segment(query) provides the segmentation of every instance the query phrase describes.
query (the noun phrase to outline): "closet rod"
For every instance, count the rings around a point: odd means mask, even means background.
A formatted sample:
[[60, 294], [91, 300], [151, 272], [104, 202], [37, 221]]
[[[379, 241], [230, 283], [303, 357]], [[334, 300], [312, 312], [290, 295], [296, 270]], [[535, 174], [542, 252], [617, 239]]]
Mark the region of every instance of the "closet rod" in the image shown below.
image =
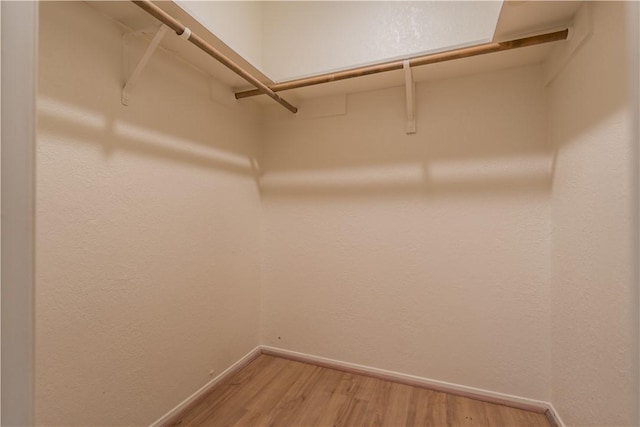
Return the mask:
[[[492, 53], [568, 39], [569, 28], [563, 30], [502, 42], [484, 44], [408, 58], [410, 67], [425, 65]], [[287, 81], [271, 85], [268, 87], [275, 92], [305, 87], [379, 73], [403, 69], [403, 59], [384, 63], [353, 68], [342, 71]], [[260, 90], [247, 90], [234, 93], [237, 99], [260, 95]]]
[[267, 86], [204, 40], [196, 34], [191, 32], [187, 27], [157, 6], [149, 0], [132, 0], [132, 2], [173, 30], [182, 38], [187, 40], [217, 60], [244, 79], [256, 87], [259, 94], [264, 93], [286, 108], [293, 113], [297, 113], [297, 108], [282, 98]]

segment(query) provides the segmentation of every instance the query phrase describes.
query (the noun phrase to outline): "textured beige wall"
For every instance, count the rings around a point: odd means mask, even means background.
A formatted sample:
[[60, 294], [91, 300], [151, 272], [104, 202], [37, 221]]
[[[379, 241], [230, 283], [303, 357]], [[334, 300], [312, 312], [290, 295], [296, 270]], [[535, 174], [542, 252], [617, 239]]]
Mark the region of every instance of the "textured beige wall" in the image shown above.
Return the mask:
[[557, 151], [553, 179], [552, 204], [552, 383], [552, 402], [567, 425], [637, 425], [637, 396], [635, 387], [638, 365], [635, 355], [637, 303], [631, 265], [638, 260], [632, 259], [632, 190], [637, 184], [631, 182], [636, 159], [631, 156], [631, 124], [627, 70], [628, 58], [625, 11], [624, 3], [597, 3], [592, 3], [593, 35], [575, 55], [551, 86], [549, 92], [549, 135]]
[[[208, 99], [207, 78], [163, 52], [154, 55], [127, 108], [120, 105], [122, 30], [83, 3], [41, 3], [39, 120], [36, 165], [36, 424], [79, 425], [149, 424], [208, 381], [211, 368], [218, 373], [260, 343], [331, 358], [551, 402], [569, 424], [633, 424], [634, 420], [632, 337], [630, 181], [623, 5], [594, 5], [595, 33], [547, 91], [537, 66], [423, 84], [417, 88], [418, 134], [404, 135], [404, 89], [393, 88], [348, 96], [346, 115], [317, 118], [274, 113], [264, 131], [253, 109], [221, 107]], [[261, 195], [249, 159], [257, 155], [259, 143], [263, 143]], [[558, 149], [553, 166], [549, 138]]]
[[534, 66], [419, 85], [417, 90], [418, 134], [410, 136], [404, 134], [404, 88], [393, 88], [348, 96], [346, 115], [312, 119], [279, 116], [267, 122], [263, 164], [263, 250], [262, 343], [311, 354], [536, 399], [549, 399], [549, 232], [550, 152], [547, 146], [544, 97], [540, 68]]
[[218, 374], [258, 344], [259, 282], [258, 258], [259, 196], [249, 160], [255, 154], [259, 135], [258, 122], [250, 112], [229, 110], [208, 100], [208, 78], [165, 53], [156, 53], [134, 91], [129, 108], [120, 105], [121, 69], [121, 29], [82, 2], [62, 3], [41, 2], [39, 123], [37, 143], [36, 288], [36, 423], [42, 425], [146, 425], [157, 419], [208, 381], [211, 368]]

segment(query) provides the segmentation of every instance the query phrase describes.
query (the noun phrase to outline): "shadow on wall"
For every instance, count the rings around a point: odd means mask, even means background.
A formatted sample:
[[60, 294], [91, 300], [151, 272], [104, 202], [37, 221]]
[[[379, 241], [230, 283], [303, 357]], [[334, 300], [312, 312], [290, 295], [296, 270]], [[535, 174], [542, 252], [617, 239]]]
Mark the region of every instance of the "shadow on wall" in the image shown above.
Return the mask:
[[[49, 35], [40, 39], [40, 65], [46, 72], [41, 74], [38, 108], [39, 132], [64, 142], [84, 145], [95, 144], [102, 146], [104, 161], [108, 162], [123, 151], [164, 161], [185, 163], [192, 166], [243, 175], [257, 176], [256, 143], [259, 136], [259, 118], [257, 112], [249, 106], [226, 107], [209, 100], [207, 77], [163, 51], [156, 51], [133, 91], [129, 107], [122, 106], [120, 99], [124, 79], [120, 46], [104, 42], [104, 34], [91, 27], [91, 23], [80, 20], [70, 20], [49, 7], [47, 18], [42, 24], [41, 32]], [[76, 34], [83, 34], [83, 52], [72, 51], [77, 43], [64, 43], [64, 39]], [[140, 58], [146, 43], [139, 38], [133, 45], [132, 59]], [[80, 56], [86, 57], [82, 64], [68, 59]], [[78, 90], [68, 91], [70, 81]]]
[[269, 128], [264, 165], [263, 190], [272, 195], [358, 195], [416, 193], [426, 196], [493, 192], [550, 191], [550, 153], [546, 143], [544, 102], [538, 67], [528, 68], [418, 85], [417, 90], [417, 135], [404, 134], [404, 90], [400, 88], [350, 95], [348, 101], [348, 115], [312, 120], [280, 120]]
[[[99, 112], [86, 109], [82, 106], [67, 104], [63, 101], [41, 96], [38, 103], [39, 123], [39, 130], [49, 135], [54, 135], [64, 138], [65, 142], [81, 144], [97, 144], [102, 146], [105, 160], [113, 156], [119, 151], [128, 151], [139, 155], [154, 157], [162, 160], [185, 163], [193, 166], [212, 169], [240, 175], [255, 175], [257, 170], [256, 162], [252, 154], [229, 150], [228, 140], [221, 140], [219, 145], [216, 140], [192, 139], [166, 133], [152, 123], [135, 124], [122, 118], [104, 116]], [[179, 133], [181, 129], [175, 128], [171, 130]], [[191, 127], [185, 125], [184, 130], [188, 131]], [[205, 126], [199, 126], [201, 130]]]
[[[268, 122], [261, 183], [264, 194], [277, 197], [358, 196], [415, 194], [428, 197], [454, 195], [534, 193], [549, 194], [551, 189], [553, 151], [548, 142], [546, 97], [541, 66], [534, 65], [491, 73], [420, 84], [417, 89], [417, 135], [406, 135], [404, 131], [405, 116], [404, 89], [398, 88], [348, 95], [347, 115], [312, 119], [291, 118], [272, 111]], [[601, 110], [592, 121], [604, 120]], [[610, 111], [618, 107], [613, 102]]]

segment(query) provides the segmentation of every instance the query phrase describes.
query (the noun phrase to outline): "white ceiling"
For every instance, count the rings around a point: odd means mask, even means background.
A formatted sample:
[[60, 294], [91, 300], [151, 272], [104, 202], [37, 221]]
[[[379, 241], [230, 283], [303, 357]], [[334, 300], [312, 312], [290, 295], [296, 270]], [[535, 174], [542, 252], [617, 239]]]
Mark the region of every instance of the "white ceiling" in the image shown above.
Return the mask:
[[504, 2], [495, 32], [494, 39], [498, 41], [511, 39], [538, 32], [541, 30], [550, 30], [564, 26], [571, 21], [573, 17], [582, 3], [581, 1], [513, 1], [509, 0]]
[[284, 81], [305, 76], [309, 76], [438, 51], [490, 42], [493, 35], [501, 8], [502, 1], [305, 1], [272, 1], [264, 3], [263, 12], [262, 61], [264, 71], [275, 81]]

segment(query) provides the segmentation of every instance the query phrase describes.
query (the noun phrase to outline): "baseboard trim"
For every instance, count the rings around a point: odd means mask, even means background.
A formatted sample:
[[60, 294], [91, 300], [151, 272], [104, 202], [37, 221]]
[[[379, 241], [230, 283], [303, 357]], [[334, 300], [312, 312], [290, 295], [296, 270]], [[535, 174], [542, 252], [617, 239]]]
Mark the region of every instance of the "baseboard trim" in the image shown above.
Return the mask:
[[257, 346], [252, 350], [217, 376], [208, 382], [160, 418], [150, 425], [150, 427], [158, 427], [172, 424], [181, 414], [195, 404], [217, 385], [240, 370], [258, 357], [261, 353], [261, 346]]
[[482, 389], [385, 370], [288, 350], [269, 346], [257, 346], [244, 356], [153, 423], [149, 427], [159, 427], [172, 424], [184, 412], [196, 404], [202, 398], [221, 382], [233, 375], [257, 358], [260, 354], [264, 354], [356, 374], [363, 375], [385, 380], [447, 393], [534, 412], [544, 414], [552, 427], [565, 427], [556, 410], [550, 403]]
[[566, 426], [560, 417], [558, 413], [551, 403], [547, 404], [547, 411], [545, 412], [545, 416], [546, 416], [549, 423], [552, 427], [564, 427]]
[[[553, 411], [552, 416], [557, 416], [551, 405], [545, 402], [497, 392], [415, 376], [326, 358], [268, 346], [261, 346], [261, 352], [264, 354], [352, 373], [424, 388], [492, 403], [543, 414]], [[558, 426], [563, 426], [560, 422]]]

